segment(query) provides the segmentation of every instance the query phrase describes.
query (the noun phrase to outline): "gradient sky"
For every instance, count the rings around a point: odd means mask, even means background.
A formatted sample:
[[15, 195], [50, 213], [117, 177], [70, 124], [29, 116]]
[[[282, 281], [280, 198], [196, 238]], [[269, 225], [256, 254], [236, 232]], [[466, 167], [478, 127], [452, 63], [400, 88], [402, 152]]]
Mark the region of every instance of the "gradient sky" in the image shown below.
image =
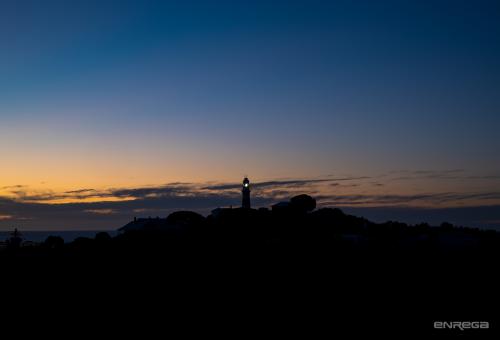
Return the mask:
[[[0, 227], [53, 228], [115, 228], [135, 214], [163, 214], [170, 209], [188, 208], [205, 212], [218, 205], [240, 204], [236, 184], [247, 174], [254, 183], [274, 183], [255, 188], [256, 202], [266, 205], [299, 191], [317, 195], [322, 205], [382, 208], [463, 209], [500, 206], [500, 3], [496, 1], [157, 1], [21, 1], [0, 2]], [[499, 208], [495, 214], [468, 218], [462, 211], [455, 223], [500, 226]], [[387, 210], [378, 217], [392, 219], [393, 210]], [[231, 186], [215, 190], [205, 188], [214, 184]]]

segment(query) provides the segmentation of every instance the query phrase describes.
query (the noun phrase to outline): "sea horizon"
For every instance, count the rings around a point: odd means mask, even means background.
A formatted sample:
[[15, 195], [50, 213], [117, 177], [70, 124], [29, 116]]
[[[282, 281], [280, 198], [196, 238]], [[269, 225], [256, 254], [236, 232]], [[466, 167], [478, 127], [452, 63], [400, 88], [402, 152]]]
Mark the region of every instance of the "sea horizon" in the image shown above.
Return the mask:
[[[50, 236], [58, 236], [63, 238], [66, 243], [74, 241], [76, 238], [81, 237], [94, 238], [97, 233], [103, 232], [107, 232], [112, 238], [118, 234], [118, 229], [112, 230], [26, 230], [18, 229], [22, 235], [22, 236], [25, 241], [37, 242], [43, 242]], [[7, 240], [10, 236], [13, 230], [8, 231], [0, 231], [0, 242]]]

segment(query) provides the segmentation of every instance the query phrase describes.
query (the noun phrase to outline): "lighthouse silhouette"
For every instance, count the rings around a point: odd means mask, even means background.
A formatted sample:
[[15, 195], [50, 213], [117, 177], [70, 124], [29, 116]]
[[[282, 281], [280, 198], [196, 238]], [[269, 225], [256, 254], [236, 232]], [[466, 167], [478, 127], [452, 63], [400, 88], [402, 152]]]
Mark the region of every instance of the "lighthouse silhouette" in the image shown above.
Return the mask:
[[246, 209], [250, 209], [251, 208], [250, 199], [250, 191], [249, 180], [246, 176], [243, 181], [242, 192], [242, 208]]

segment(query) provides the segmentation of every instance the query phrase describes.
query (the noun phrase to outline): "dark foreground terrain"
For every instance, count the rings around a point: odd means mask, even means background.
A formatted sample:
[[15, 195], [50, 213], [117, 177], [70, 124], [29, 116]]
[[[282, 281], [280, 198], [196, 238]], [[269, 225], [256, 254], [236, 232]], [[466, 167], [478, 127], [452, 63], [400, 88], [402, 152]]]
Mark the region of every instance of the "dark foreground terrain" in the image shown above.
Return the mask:
[[[4, 298], [3, 311], [18, 319], [31, 318], [56, 329], [65, 325], [80, 331], [102, 325], [109, 330], [134, 334], [133, 338], [144, 338], [154, 334], [165, 337], [181, 331], [185, 337], [200, 333], [204, 337], [273, 337], [326, 338], [342, 333], [386, 334], [390, 333], [482, 336], [498, 331], [499, 286], [498, 271], [500, 240], [497, 232], [455, 227], [447, 224], [435, 228], [425, 225], [409, 226], [399, 223], [374, 224], [362, 218], [346, 215], [337, 209], [315, 209], [306, 197], [275, 211], [240, 209], [224, 210], [207, 218], [191, 212], [177, 212], [164, 219], [145, 219], [131, 224], [132, 228], [113, 238], [101, 233], [94, 239], [80, 238], [68, 244], [57, 238], [49, 238], [45, 243], [30, 247], [10, 247], [0, 252]], [[435, 321], [488, 321], [490, 330], [433, 329]]]

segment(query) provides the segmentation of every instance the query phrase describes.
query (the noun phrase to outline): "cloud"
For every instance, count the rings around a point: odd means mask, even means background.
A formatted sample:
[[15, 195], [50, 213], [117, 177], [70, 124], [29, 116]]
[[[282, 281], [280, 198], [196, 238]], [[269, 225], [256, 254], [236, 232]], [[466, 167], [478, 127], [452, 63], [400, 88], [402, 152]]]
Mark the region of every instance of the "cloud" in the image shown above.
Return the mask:
[[[165, 216], [174, 211], [181, 210], [193, 210], [207, 215], [215, 207], [237, 206], [241, 204], [240, 183], [181, 183], [177, 182], [154, 186], [147, 186], [132, 188], [111, 188], [105, 189], [85, 188], [62, 192], [42, 191], [34, 191], [27, 187], [12, 187], [10, 197], [0, 197], [0, 224], [0, 228], [11, 228], [12, 221], [18, 221], [21, 228], [38, 229], [71, 229], [75, 230], [94, 229], [117, 229], [138, 215]], [[367, 207], [378, 207], [390, 212], [395, 207], [420, 207], [445, 208], [450, 206], [485, 205], [498, 205], [500, 201], [500, 191], [454, 192], [433, 192], [408, 195], [396, 194], [372, 194], [362, 188], [354, 188], [365, 184], [370, 187], [387, 184], [381, 180], [377, 181], [372, 177], [328, 176], [324, 178], [275, 180], [252, 183], [252, 204], [257, 207], [268, 206], [301, 193], [307, 193], [316, 198], [320, 207], [329, 206], [363, 209]], [[485, 218], [478, 216], [475, 221], [483, 220], [496, 221], [500, 216], [493, 215]], [[419, 171], [418, 174], [431, 175], [431, 171]], [[72, 200], [61, 204], [60, 199]], [[22, 221], [18, 216], [26, 217]]]
[[98, 192], [92, 189], [85, 189], [77, 190], [73, 191], [61, 192], [60, 193], [49, 190], [38, 191], [34, 190], [29, 190], [29, 188], [25, 187], [27, 189], [17, 190], [13, 190], [9, 191], [9, 196], [15, 200], [25, 202], [39, 202], [59, 200], [72, 199], [82, 199], [102, 197], [110, 197], [113, 195], [108, 192]]
[[94, 189], [78, 189], [80, 190], [67, 191], [64, 193], [69, 194], [78, 194], [89, 193], [93, 193], [97, 191]]
[[464, 169], [452, 169], [450, 170], [403, 170], [390, 172], [388, 175], [392, 180], [416, 180], [431, 179], [454, 180], [496, 180], [500, 179], [500, 174], [476, 175], [467, 175]]
[[[301, 187], [312, 184], [332, 181], [332, 179], [301, 179], [297, 180], [280, 180], [260, 182], [252, 183], [252, 188], [255, 189], [271, 188], [276, 187]], [[224, 183], [220, 184], [205, 186], [200, 189], [209, 190], [217, 190], [221, 191], [226, 190], [235, 190], [241, 188], [241, 183]]]
[[116, 211], [112, 209], [87, 209], [83, 211], [85, 212], [95, 214], [107, 215], [116, 213]]
[[8, 186], [0, 187], [0, 190], [17, 189], [19, 189], [27, 186], [23, 185], [10, 185], [12, 186]]
[[[373, 178], [369, 176], [352, 177], [346, 176], [348, 177], [339, 177], [337, 178], [333, 177], [328, 179], [331, 181], [344, 181], [359, 180], [363, 180]], [[334, 175], [329, 175], [332, 176]]]
[[[241, 183], [197, 183], [175, 182], [154, 186], [148, 186], [132, 188], [111, 188], [98, 190], [93, 188], [85, 188], [60, 192], [56, 192], [49, 190], [32, 190], [28, 187], [24, 186], [10, 186], [7, 198], [20, 202], [29, 203], [62, 203], [107, 200], [124, 200], [126, 199], [135, 200], [166, 197], [194, 197], [214, 195], [227, 197], [231, 197], [238, 193], [241, 187]], [[275, 180], [252, 183], [252, 188], [255, 196], [267, 196], [272, 197], [281, 196], [287, 193], [294, 193], [300, 190], [304, 190], [311, 193], [315, 192], [314, 186], [329, 182], [333, 186], [341, 185], [337, 181], [349, 181], [370, 178], [371, 177], [342, 177], [303, 179]], [[351, 183], [341, 186], [352, 187], [359, 185], [356, 183]]]
[[196, 192], [196, 186], [193, 184], [168, 184], [163, 186], [153, 187], [132, 188], [112, 189], [108, 192], [104, 192], [103, 195], [110, 195], [116, 197], [131, 197], [140, 199], [142, 198], [163, 197], [167, 197], [179, 195], [184, 195]]
[[395, 195], [391, 194], [387, 195], [368, 195], [364, 194], [354, 195], [350, 194], [342, 195], [326, 195], [320, 196], [321, 202], [324, 205], [353, 206], [356, 205], [391, 205], [395, 206], [413, 204], [431, 205], [434, 204], [448, 205], [454, 203], [459, 203], [462, 201], [485, 200], [496, 201], [500, 200], [500, 192], [477, 192], [473, 193], [429, 193], [410, 195]]
[[[362, 183], [379, 187], [386, 185], [378, 181], [366, 182], [356, 182], [356, 180], [371, 179], [367, 176], [347, 176], [341, 177], [333, 176], [326, 178], [275, 180], [252, 183], [253, 195], [254, 199], [271, 201], [284, 199], [300, 193], [307, 193], [319, 197], [322, 204], [343, 205], [372, 205], [435, 204], [457, 203], [474, 200], [500, 200], [500, 193], [496, 191], [484, 192], [455, 193], [451, 192], [437, 193], [423, 193], [411, 195], [385, 194], [365, 194], [363, 190], [358, 194], [336, 194], [339, 188], [346, 189], [360, 187]], [[160, 201], [168, 203], [172, 208], [174, 202], [179, 206], [192, 206], [191, 202], [213, 202], [212, 206], [219, 205], [236, 203], [239, 199], [241, 183], [182, 183], [176, 182], [157, 186], [148, 186], [132, 188], [112, 188], [101, 190], [86, 188], [62, 192], [42, 191], [31, 191], [27, 188], [17, 189], [11, 190], [12, 197], [3, 197], [21, 203], [89, 203], [89, 198], [94, 202], [102, 202], [111, 200], [122, 201], [126, 200], [135, 201], [143, 201], [150, 205]], [[427, 176], [438, 177], [464, 172], [460, 169], [440, 171], [421, 170], [413, 171], [399, 171], [395, 173], [410, 173]], [[136, 207], [136, 209], [149, 209], [149, 206]], [[338, 181], [348, 181], [345, 185]], [[204, 208], [210, 205], [206, 204]]]
[[[0, 219], [0, 229], [9, 230], [12, 226], [12, 221], [17, 221], [21, 229], [28, 230], [86, 230], [106, 230], [117, 229], [132, 220], [134, 216], [159, 216], [164, 217], [174, 211], [181, 210], [194, 210], [206, 215], [213, 209], [220, 206], [240, 206], [240, 193], [225, 195], [209, 193], [191, 197], [175, 195], [114, 202], [71, 203], [65, 204], [30, 203], [18, 202], [4, 199], [0, 200], [0, 216], [6, 216]], [[406, 204], [422, 202], [432, 202], [473, 197], [486, 197], [494, 204], [493, 198], [500, 198], [500, 193], [476, 193], [464, 195], [455, 193], [410, 195], [313, 195], [319, 202], [319, 207], [329, 206], [340, 207], [348, 212], [379, 221], [392, 220], [398, 220], [409, 223], [429, 222], [438, 224], [443, 221], [449, 221], [457, 224], [471, 226], [480, 226], [496, 228], [495, 221], [500, 220], [500, 206], [493, 208], [475, 207], [441, 208], [436, 204], [431, 208], [413, 207]], [[252, 197], [252, 203], [256, 206], [269, 206], [280, 200], [290, 198], [289, 192], [285, 190], [274, 190], [271, 196], [260, 196]], [[28, 218], [21, 220], [15, 216], [24, 216]]]

